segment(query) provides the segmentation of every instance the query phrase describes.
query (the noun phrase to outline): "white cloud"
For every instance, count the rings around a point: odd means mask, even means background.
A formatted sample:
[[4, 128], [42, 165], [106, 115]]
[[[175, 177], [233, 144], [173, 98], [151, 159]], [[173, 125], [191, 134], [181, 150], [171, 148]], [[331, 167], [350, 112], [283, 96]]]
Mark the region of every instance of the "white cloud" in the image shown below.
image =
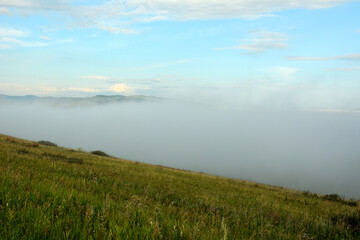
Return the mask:
[[0, 7], [0, 15], [11, 15], [11, 13], [9, 9], [8, 8]]
[[274, 32], [263, 30], [253, 31], [253, 39], [250, 40], [253, 42], [283, 42], [288, 40], [286, 35], [282, 33], [278, 32]]
[[134, 92], [134, 88], [131, 87], [123, 83], [119, 84], [116, 84], [110, 87], [109, 90], [114, 92], [128, 94], [133, 94]]
[[11, 49], [11, 46], [8, 44], [0, 44], [0, 49]]
[[45, 93], [49, 93], [56, 92], [58, 89], [54, 87], [53, 87], [43, 86], [45, 87], [41, 87], [41, 91], [43, 91]]
[[138, 20], [141, 22], [150, 22], [159, 21], [163, 21], [168, 20], [168, 17], [162, 16], [152, 16], [150, 17], [145, 17], [141, 19]]
[[350, 54], [348, 55], [335, 56], [327, 57], [306, 57], [292, 56], [286, 57], [286, 60], [291, 61], [324, 61], [339, 60], [356, 61], [360, 61], [360, 54]]
[[303, 8], [312, 9], [332, 7], [344, 3], [351, 2], [351, 0], [280, 0], [273, 1], [263, 0], [229, 0], [225, 1], [221, 0], [152, 0], [130, 0], [126, 1], [111, 1], [115, 7], [119, 2], [123, 2], [122, 8], [128, 9], [132, 9], [149, 14], [152, 14], [156, 16], [165, 16], [177, 20], [204, 19], [235, 18], [255, 18], [272, 15], [271, 13], [289, 9]]
[[145, 90], [150, 90], [152, 89], [148, 86], [143, 86], [145, 87], [139, 87], [136, 89]]
[[251, 33], [251, 38], [244, 40], [244, 44], [237, 46], [221, 48], [214, 48], [214, 50], [220, 50], [233, 49], [244, 50], [249, 53], [263, 52], [267, 50], [280, 49], [287, 48], [288, 46], [287, 41], [287, 37], [284, 33], [267, 31], [263, 30], [258, 30], [260, 31], [255, 31]]
[[52, 39], [46, 36], [41, 36], [39, 37], [45, 40], [49, 40], [48, 41], [52, 40]]
[[293, 76], [291, 76], [300, 70], [296, 68], [285, 67], [279, 66], [275, 66], [277, 67], [273, 67], [268, 69], [265, 69], [270, 72], [274, 73], [279, 77], [285, 80], [289, 80], [292, 79]]
[[118, 34], [120, 33], [125, 34], [137, 34], [137, 31], [136, 31], [132, 29], [128, 29], [120, 27], [114, 26], [108, 26], [101, 24], [97, 24], [96, 27], [102, 30], [107, 31], [111, 33]]
[[46, 46], [50, 45], [48, 43], [38, 42], [29, 42], [17, 39], [18, 38], [4, 37], [2, 38], [0, 38], [0, 43], [5, 43], [18, 45], [26, 47], [37, 47]]
[[93, 75], [89, 76], [81, 76], [81, 78], [86, 79], [92, 79], [101, 80], [105, 80], [109, 79], [108, 77], [99, 75]]
[[[36, 41], [27, 41], [21, 40], [18, 38], [23, 38], [29, 35], [27, 31], [11, 28], [0, 28], [0, 48], [3, 49], [7, 48], [11, 48], [15, 45], [27, 47], [37, 47], [50, 45], [48, 43]], [[50, 40], [50, 39], [44, 36], [40, 36], [40, 38], [48, 40]]]
[[[277, 0], [273, 1], [265, 0], [174, 0], [109, 0], [102, 3], [87, 1], [55, 0], [50, 1], [46, 0], [0, 0], [0, 8], [5, 13], [9, 8], [16, 9], [30, 13], [36, 10], [37, 12], [56, 11], [60, 12], [64, 15], [69, 16], [74, 20], [73, 26], [89, 28], [97, 28], [114, 33], [131, 34], [137, 32], [128, 27], [135, 22], [146, 22], [166, 20], [187, 20], [210, 19], [223, 19], [236, 18], [253, 19], [263, 17], [273, 16], [274, 13], [290, 9], [300, 9], [298, 8], [311, 9], [328, 8], [347, 3], [356, 1], [358, 0]], [[266, 48], [266, 46], [247, 46], [252, 49]]]
[[348, 68], [334, 68], [330, 70], [341, 71], [351, 71], [360, 70], [360, 67], [352, 67]]
[[36, 41], [32, 40], [32, 41], [28, 40], [29, 36], [31, 33], [25, 30], [21, 30], [12, 28], [0, 28], [0, 49], [7, 49], [11, 48], [15, 46], [30, 47], [37, 47], [48, 46], [54, 43], [70, 43], [75, 41], [72, 39], [64, 39], [50, 42], [52, 39], [44, 35], [38, 36], [42, 39], [47, 41]]
[[0, 90], [3, 94], [14, 95], [42, 95], [50, 95], [57, 91], [58, 91], [58, 89], [52, 86], [44, 85], [33, 85], [14, 83], [5, 83], [1, 84], [0, 82]]
[[70, 87], [66, 89], [62, 89], [65, 90], [67, 90], [79, 92], [92, 93], [99, 92], [99, 90], [94, 88], [82, 88]]
[[0, 28], [0, 37], [22, 37], [26, 35], [26, 32], [24, 31], [12, 28]]
[[70, 1], [66, 0], [54, 0], [50, 1], [46, 0], [0, 0], [0, 7], [11, 8], [33, 9], [56, 10], [59, 9], [63, 9], [67, 7]]
[[250, 52], [262, 52], [266, 50], [279, 49], [287, 48], [288, 46], [288, 44], [279, 42], [270, 42], [266, 43], [254, 43], [246, 44], [234, 47], [232, 48], [246, 50]]

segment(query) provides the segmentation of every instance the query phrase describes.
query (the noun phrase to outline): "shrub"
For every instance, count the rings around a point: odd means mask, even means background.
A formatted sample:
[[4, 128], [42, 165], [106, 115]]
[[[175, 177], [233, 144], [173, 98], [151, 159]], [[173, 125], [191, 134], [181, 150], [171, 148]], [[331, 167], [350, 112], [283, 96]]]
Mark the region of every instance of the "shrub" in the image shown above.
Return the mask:
[[352, 232], [360, 233], [360, 210], [357, 210], [357, 211], [353, 213], [349, 213], [336, 215], [331, 218], [331, 220], [336, 226], [336, 224], [341, 225], [343, 224], [348, 227], [348, 229]]
[[65, 162], [70, 163], [72, 163], [83, 164], [83, 160], [78, 158], [67, 158], [66, 157]]
[[339, 195], [337, 194], [327, 194], [329, 195], [324, 195], [323, 198], [324, 199], [332, 201], [340, 201], [344, 199]]
[[37, 142], [39, 143], [39, 144], [48, 146], [57, 147], [57, 144], [53, 143], [49, 141], [46, 141], [42, 140]]
[[15, 143], [15, 142], [14, 138], [8, 137], [6, 140], [11, 143]]
[[31, 147], [37, 147], [35, 148], [39, 147], [39, 143], [35, 142], [34, 141], [31, 145]]
[[95, 155], [108, 157], [110, 156], [106, 153], [102, 151], [98, 150], [90, 152]]
[[323, 197], [321, 198], [329, 201], [337, 202], [351, 206], [357, 206], [357, 201], [353, 200], [348, 200], [343, 197], [342, 197], [337, 194], [331, 194], [327, 195], [321, 196]]
[[50, 160], [55, 161], [60, 161], [69, 163], [73, 163], [82, 164], [83, 162], [83, 160], [78, 158], [68, 157], [64, 155], [59, 154], [43, 153], [42, 156], [43, 156]]
[[308, 191], [303, 191], [303, 195], [309, 197], [314, 197], [312, 198], [318, 197], [318, 195], [314, 193], [312, 193]]
[[25, 149], [19, 149], [17, 152], [17, 153], [22, 154], [29, 154], [30, 152], [24, 148]]

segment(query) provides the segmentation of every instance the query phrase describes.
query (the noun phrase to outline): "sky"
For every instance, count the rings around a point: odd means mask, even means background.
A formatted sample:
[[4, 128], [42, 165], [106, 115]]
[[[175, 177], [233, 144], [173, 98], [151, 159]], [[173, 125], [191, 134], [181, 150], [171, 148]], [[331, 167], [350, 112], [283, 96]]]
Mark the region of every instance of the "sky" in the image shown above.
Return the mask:
[[13, 95], [66, 96], [91, 96], [100, 94], [149, 95], [177, 99], [195, 100], [202, 103], [212, 102], [224, 106], [231, 106], [244, 109], [273, 109], [329, 111], [360, 111], [360, 1], [344, 0], [180, 0], [91, 0], [0, 0], [0, 94]]

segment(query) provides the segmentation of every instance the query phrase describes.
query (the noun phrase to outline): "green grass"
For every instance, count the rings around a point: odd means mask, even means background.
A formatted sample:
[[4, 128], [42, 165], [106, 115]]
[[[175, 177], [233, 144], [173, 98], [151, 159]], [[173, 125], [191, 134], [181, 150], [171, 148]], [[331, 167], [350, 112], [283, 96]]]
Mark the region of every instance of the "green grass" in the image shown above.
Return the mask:
[[321, 196], [307, 192], [302, 192], [271, 186], [163, 167], [96, 155], [64, 148], [35, 144], [33, 142], [0, 135], [0, 239], [7, 239], [196, 239], [360, 239], [358, 224], [360, 216], [358, 204], [354, 201]]

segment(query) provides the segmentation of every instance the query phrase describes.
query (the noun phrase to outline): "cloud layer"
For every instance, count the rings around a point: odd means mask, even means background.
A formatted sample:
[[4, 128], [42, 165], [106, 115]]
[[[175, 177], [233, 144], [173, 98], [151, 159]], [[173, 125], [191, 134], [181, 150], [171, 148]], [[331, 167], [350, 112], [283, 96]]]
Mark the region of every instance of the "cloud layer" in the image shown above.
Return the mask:
[[214, 48], [214, 50], [219, 50], [234, 49], [243, 50], [247, 52], [248, 53], [254, 53], [263, 52], [267, 50], [282, 49], [287, 48], [288, 46], [287, 41], [287, 37], [284, 33], [267, 31], [263, 30], [259, 30], [251, 33], [251, 37], [245, 40], [243, 44], [236, 46], [230, 47]]
[[36, 10], [34, 9], [54, 10], [58, 10], [66, 8], [70, 3], [72, 1], [66, 0], [54, 0], [50, 1], [44, 0], [0, 0], [0, 8], [6, 9], [9, 8], [27, 9], [31, 9]]
[[[28, 35], [27, 31], [11, 28], [0, 28], [0, 49], [11, 48], [14, 46], [31, 47], [37, 47], [46, 46], [50, 44], [48, 43], [36, 41], [30, 41], [24, 40], [22, 39]], [[49, 40], [51, 39], [46, 39]]]
[[[29, 13], [34, 12], [57, 11], [73, 18], [75, 22], [71, 25], [78, 27], [93, 27], [114, 33], [132, 34], [137, 32], [129, 27], [132, 23], [139, 22], [145, 22], [169, 20], [182, 20], [226, 19], [233, 18], [254, 19], [262, 17], [273, 16], [274, 13], [285, 10], [302, 8], [311, 9], [327, 8], [346, 3], [356, 1], [354, 0], [279, 0], [274, 1], [262, 0], [174, 0], [170, 1], [166, 0], [110, 0], [100, 4], [93, 4], [85, 1], [77, 2], [69, 0], [55, 0], [51, 1], [41, 0], [0, 0], [0, 14], [9, 15], [13, 11], [22, 10], [20, 11]], [[283, 48], [281, 44], [257, 43], [249, 46], [242, 46], [245, 48], [256, 51], [265, 48]]]
[[306, 57], [292, 56], [286, 57], [286, 60], [293, 61], [324, 61], [339, 60], [356, 61], [360, 61], [360, 54], [350, 54], [348, 55], [335, 56], [327, 57]]
[[175, 0], [171, 1], [165, 0], [133, 0], [131, 1], [111, 1], [109, 5], [119, 6], [118, 3], [124, 3], [119, 7], [129, 9], [134, 9], [131, 13], [142, 13], [153, 14], [157, 16], [164, 16], [178, 20], [201, 19], [237, 18], [256, 18], [270, 15], [272, 13], [288, 9], [303, 8], [313, 9], [330, 7], [352, 1], [348, 0], [279, 0], [275, 1], [261, 0], [228, 0], [224, 1], [220, 0]]

